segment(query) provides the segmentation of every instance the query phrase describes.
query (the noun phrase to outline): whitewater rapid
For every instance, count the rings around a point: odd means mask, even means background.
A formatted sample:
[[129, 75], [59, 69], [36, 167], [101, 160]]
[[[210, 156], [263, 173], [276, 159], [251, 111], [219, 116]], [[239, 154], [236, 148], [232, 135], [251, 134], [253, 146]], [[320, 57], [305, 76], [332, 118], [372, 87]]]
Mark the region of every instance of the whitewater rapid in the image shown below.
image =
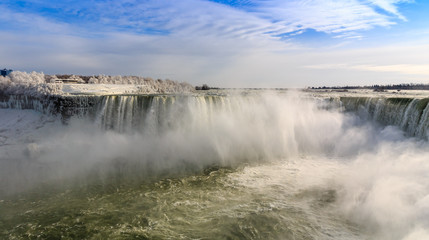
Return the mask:
[[[310, 239], [423, 239], [429, 236], [429, 151], [427, 140], [427, 105], [412, 111], [412, 106], [423, 106], [424, 100], [374, 100], [366, 98], [349, 99], [317, 97], [297, 92], [270, 92], [247, 91], [238, 93], [224, 93], [220, 92], [183, 95], [167, 95], [83, 96], [76, 101], [68, 100], [60, 103], [32, 102], [32, 106], [43, 106], [32, 110], [0, 109], [0, 122], [2, 194], [1, 209], [10, 209], [1, 213], [2, 236], [18, 238], [36, 234], [51, 238], [59, 233], [90, 238], [113, 236], [119, 239], [130, 237], [155, 238], [179, 238]], [[14, 202], [15, 195], [24, 201], [18, 203]]]

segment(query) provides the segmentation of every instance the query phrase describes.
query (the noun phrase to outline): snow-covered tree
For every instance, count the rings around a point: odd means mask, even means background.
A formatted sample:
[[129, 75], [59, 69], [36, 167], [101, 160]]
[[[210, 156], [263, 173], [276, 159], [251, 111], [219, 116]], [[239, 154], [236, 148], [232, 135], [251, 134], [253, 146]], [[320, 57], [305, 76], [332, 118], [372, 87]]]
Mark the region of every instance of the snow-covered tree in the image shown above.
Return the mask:
[[141, 94], [170, 93], [179, 93], [192, 92], [194, 87], [187, 83], [181, 83], [167, 79], [166, 80], [158, 79], [156, 81], [149, 77], [127, 76], [111, 76], [101, 75], [89, 77], [88, 76], [66, 75], [46, 75], [42, 73], [32, 72], [30, 73], [15, 71], [5, 77], [0, 76], [0, 92], [8, 94], [24, 94], [30, 96], [35, 96], [58, 95], [64, 94], [62, 90], [63, 85], [62, 81], [56, 81], [59, 79], [71, 79], [75, 80], [79, 83], [102, 84], [120, 84], [137, 85], [137, 90], [132, 93]]
[[7, 76], [0, 78], [0, 91], [9, 94], [22, 94], [30, 96], [56, 95], [62, 94], [62, 83], [51, 83], [52, 78], [50, 77], [46, 78], [44, 74], [35, 72], [27, 73], [26, 72], [14, 71]]

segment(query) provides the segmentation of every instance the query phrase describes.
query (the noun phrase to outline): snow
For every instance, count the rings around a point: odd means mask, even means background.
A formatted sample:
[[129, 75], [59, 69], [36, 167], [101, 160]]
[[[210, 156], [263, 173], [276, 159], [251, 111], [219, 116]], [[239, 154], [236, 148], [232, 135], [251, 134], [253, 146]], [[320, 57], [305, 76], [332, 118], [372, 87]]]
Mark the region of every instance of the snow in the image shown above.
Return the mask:
[[64, 83], [53, 75], [45, 75], [42, 73], [32, 72], [30, 73], [15, 71], [6, 77], [0, 76], [0, 93], [11, 94], [20, 94], [28, 96], [39, 97], [56, 95], [58, 96], [65, 95], [94, 94], [98, 95], [123, 94], [143, 94], [188, 93], [193, 91], [193, 86], [187, 83], [181, 83], [170, 80], [154, 80], [150, 78], [131, 76], [107, 76], [103, 75], [91, 77], [88, 84], [82, 83], [84, 81], [79, 77], [73, 75], [70, 77], [81, 84], [74, 84]]
[[138, 91], [139, 90], [138, 85], [128, 85], [108, 84], [63, 84], [62, 91], [64, 95], [72, 94], [73, 95], [89, 94], [96, 95], [106, 95], [121, 94], [134, 93]]
[[304, 91], [316, 97], [329, 97], [333, 98], [344, 97], [360, 97], [383, 98], [428, 98], [429, 96], [429, 90], [402, 90], [398, 92], [397, 90], [388, 90], [384, 92], [376, 92], [370, 89], [355, 89], [347, 91], [329, 90], [312, 90], [306, 89]]
[[8, 159], [16, 157], [17, 155], [28, 154], [27, 150], [31, 148], [32, 144], [41, 139], [46, 134], [54, 130], [54, 126], [60, 126], [61, 122], [59, 118], [54, 116], [48, 115], [32, 110], [4, 109], [0, 109], [0, 160]]
[[41, 176], [45, 176], [47, 167], [42, 165], [38, 158], [45, 150], [39, 146], [40, 142], [59, 131], [63, 127], [60, 118], [40, 113], [34, 110], [0, 109], [0, 196], [11, 194], [24, 190], [36, 184], [40, 183]]
[[0, 93], [3, 92], [7, 94], [20, 94], [30, 96], [60, 95], [61, 93], [62, 83], [47, 83], [45, 79], [45, 74], [41, 73], [34, 72], [30, 73], [15, 71], [10, 74], [6, 77], [0, 76]]

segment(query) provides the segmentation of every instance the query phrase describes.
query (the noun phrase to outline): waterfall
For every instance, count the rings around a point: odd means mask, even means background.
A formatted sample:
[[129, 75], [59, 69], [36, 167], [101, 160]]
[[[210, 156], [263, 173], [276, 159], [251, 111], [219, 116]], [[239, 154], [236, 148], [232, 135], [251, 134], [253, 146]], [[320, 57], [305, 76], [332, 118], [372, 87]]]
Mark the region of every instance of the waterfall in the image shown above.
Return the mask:
[[133, 96], [104, 96], [98, 105], [93, 108], [95, 118], [95, 122], [102, 128], [108, 130], [114, 130], [120, 132], [132, 132], [136, 131], [144, 133], [159, 133], [168, 130], [177, 129], [185, 127], [209, 125], [214, 114], [219, 110], [230, 112], [238, 108], [240, 104], [237, 100], [233, 101], [228, 97], [217, 95], [160, 95], [140, 96], [137, 95]]
[[[180, 95], [142, 95], [68, 96], [38, 98], [19, 95], [0, 96], [0, 108], [32, 109], [36, 111], [0, 110], [0, 205], [4, 210], [0, 236], [20, 238], [37, 235], [54, 238], [66, 232], [70, 236], [78, 236], [83, 229], [95, 239], [101, 231], [106, 236], [156, 238], [174, 238], [181, 235], [190, 238], [217, 238], [220, 232], [233, 231], [234, 235], [252, 238], [346, 239], [427, 239], [429, 195], [429, 151], [427, 138], [429, 114], [429, 98], [342, 97], [334, 94], [313, 96], [299, 92], [270, 92], [254, 91], [234, 92], [215, 91]], [[186, 235], [190, 231], [180, 231], [200, 222], [205, 229], [194, 235]], [[252, 226], [251, 235], [236, 235]], [[137, 235], [145, 231], [153, 235]], [[235, 223], [243, 224], [232, 229]], [[210, 229], [220, 229], [217, 233]]]
[[[239, 111], [240, 106], [244, 104], [257, 104], [251, 101], [258, 101], [256, 96], [233, 96], [211, 95], [189, 95], [185, 96], [163, 95], [156, 96], [107, 96], [103, 98], [101, 106], [97, 108], [97, 122], [105, 129], [111, 129], [121, 132], [134, 131], [138, 129], [140, 131], [161, 131], [165, 129], [178, 127], [178, 124], [187, 125], [183, 123], [185, 117], [191, 117], [188, 121], [198, 122], [206, 124], [210, 124], [211, 116], [221, 109], [224, 112], [230, 112]], [[429, 99], [395, 98], [372, 98], [350, 97], [340, 97], [340, 104], [336, 101], [332, 101], [330, 105], [322, 104], [318, 104], [323, 108], [328, 110], [340, 105], [348, 112], [354, 112], [368, 119], [371, 119], [383, 125], [394, 125], [399, 127], [412, 136], [427, 138], [429, 123]]]
[[44, 99], [39, 99], [34, 97], [23, 95], [1, 95], [0, 93], [0, 108], [23, 109], [30, 109], [38, 111], [44, 113], [52, 113], [54, 108], [55, 108], [53, 102], [50, 98]]
[[382, 125], [394, 125], [399, 127], [412, 136], [420, 137], [426, 139], [428, 138], [429, 120], [429, 98], [418, 99], [416, 98], [382, 98], [360, 97], [341, 97], [340, 100], [345, 110], [349, 112], [354, 112], [367, 119], [371, 119]]
[[[197, 126], [210, 125], [213, 115], [220, 111], [232, 113], [239, 111], [243, 105], [258, 104], [258, 94], [215, 95], [203, 94], [190, 94], [186, 95], [122, 95], [100, 96], [70, 96], [38, 98], [21, 95], [0, 95], [0, 108], [31, 109], [44, 113], [61, 115], [65, 122], [72, 117], [87, 118], [93, 121], [103, 129], [124, 132], [158, 133], [170, 129]], [[372, 120], [383, 125], [396, 125], [412, 136], [428, 139], [429, 130], [429, 98], [387, 98], [365, 97], [341, 97], [339, 98], [331, 98], [328, 105], [326, 101], [317, 103], [322, 108], [328, 110], [341, 106], [347, 112], [353, 112], [368, 120]]]

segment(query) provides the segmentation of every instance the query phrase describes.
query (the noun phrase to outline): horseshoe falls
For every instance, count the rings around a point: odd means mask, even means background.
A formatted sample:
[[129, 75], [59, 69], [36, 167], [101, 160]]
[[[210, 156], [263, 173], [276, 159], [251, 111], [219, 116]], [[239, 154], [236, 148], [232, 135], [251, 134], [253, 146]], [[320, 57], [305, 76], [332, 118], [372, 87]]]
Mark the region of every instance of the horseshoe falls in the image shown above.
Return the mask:
[[427, 95], [382, 96], [372, 93], [363, 96], [350, 94], [252, 90], [238, 91], [213, 90], [186, 94], [53, 96], [42, 98], [14, 95], [0, 96], [0, 239], [405, 239], [425, 239], [429, 237], [429, 99]]

